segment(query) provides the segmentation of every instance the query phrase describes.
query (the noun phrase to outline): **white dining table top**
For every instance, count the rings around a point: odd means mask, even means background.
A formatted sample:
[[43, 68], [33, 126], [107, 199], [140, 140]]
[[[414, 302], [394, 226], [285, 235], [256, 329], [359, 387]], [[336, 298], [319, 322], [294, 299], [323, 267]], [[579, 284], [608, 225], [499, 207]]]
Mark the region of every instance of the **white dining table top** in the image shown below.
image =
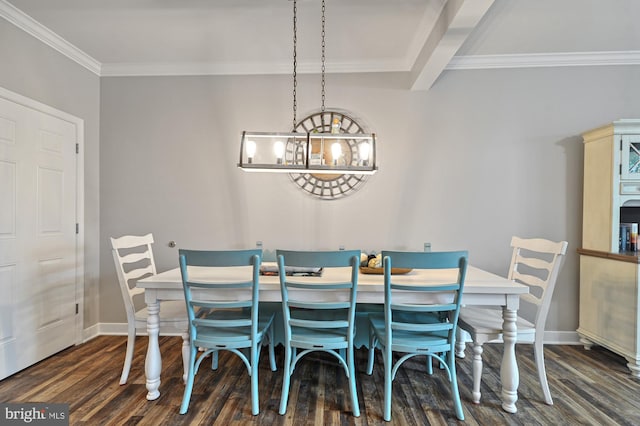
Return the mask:
[[[486, 300], [486, 304], [506, 304], [496, 302], [495, 297], [519, 296], [529, 292], [528, 287], [500, 276], [469, 265], [466, 275], [463, 294], [466, 299], [472, 298], [478, 304], [482, 304], [482, 296], [493, 296], [493, 300]], [[250, 267], [210, 268], [189, 267], [190, 281], [217, 282], [224, 282], [244, 280], [251, 276]], [[179, 267], [139, 280], [137, 286], [145, 289], [167, 294], [176, 290], [182, 290], [182, 279]], [[414, 270], [406, 274], [392, 275], [394, 282], [423, 284], [428, 283], [436, 284], [455, 281], [457, 271], [445, 270], [432, 270], [428, 271]], [[360, 273], [358, 280], [358, 302], [365, 302], [380, 303], [382, 299], [384, 278], [383, 274], [368, 274]], [[278, 276], [268, 275], [260, 275], [259, 280], [261, 301], [280, 301], [280, 285]], [[319, 282], [323, 283], [345, 281], [345, 277], [349, 277], [349, 268], [326, 268], [320, 277], [292, 277], [297, 281], [309, 283]]]

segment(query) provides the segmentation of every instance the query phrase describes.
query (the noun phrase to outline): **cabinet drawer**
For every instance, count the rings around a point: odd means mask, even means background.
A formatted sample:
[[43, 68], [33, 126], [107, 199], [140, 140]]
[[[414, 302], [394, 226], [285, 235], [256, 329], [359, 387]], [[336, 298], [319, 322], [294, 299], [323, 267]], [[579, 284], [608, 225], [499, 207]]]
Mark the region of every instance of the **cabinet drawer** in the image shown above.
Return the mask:
[[640, 195], [640, 181], [626, 181], [620, 183], [620, 194], [623, 195]]

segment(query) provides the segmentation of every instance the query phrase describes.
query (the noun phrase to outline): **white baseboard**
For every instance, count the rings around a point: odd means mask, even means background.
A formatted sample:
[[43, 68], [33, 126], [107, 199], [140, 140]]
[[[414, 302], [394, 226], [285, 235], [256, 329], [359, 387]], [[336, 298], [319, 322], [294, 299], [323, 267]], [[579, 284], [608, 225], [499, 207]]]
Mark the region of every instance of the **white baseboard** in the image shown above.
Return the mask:
[[128, 335], [128, 328], [127, 323], [99, 323], [99, 329], [100, 335]]
[[[84, 342], [100, 335], [127, 335], [127, 323], [99, 323], [88, 328], [83, 331], [83, 342]], [[580, 345], [582, 344], [576, 331], [545, 331], [545, 344]], [[163, 332], [162, 335], [180, 336], [180, 332], [173, 332]], [[465, 342], [471, 342], [470, 336], [465, 332], [463, 330]], [[138, 335], [147, 335], [147, 332], [139, 332]]]
[[82, 333], [82, 342], [80, 343], [84, 343], [100, 335], [99, 330], [99, 324], [95, 324], [95, 325], [88, 327], [90, 328], [85, 328]]
[[[98, 335], [128, 335], [128, 328], [127, 323], [98, 323], [97, 325]], [[165, 336], [181, 336], [181, 333], [178, 331], [165, 331], [164, 328], [161, 334]], [[147, 336], [146, 331], [140, 331], [136, 334], [142, 336]]]
[[581, 345], [584, 343], [580, 342], [578, 333], [575, 331], [545, 331], [544, 343], [550, 345]]

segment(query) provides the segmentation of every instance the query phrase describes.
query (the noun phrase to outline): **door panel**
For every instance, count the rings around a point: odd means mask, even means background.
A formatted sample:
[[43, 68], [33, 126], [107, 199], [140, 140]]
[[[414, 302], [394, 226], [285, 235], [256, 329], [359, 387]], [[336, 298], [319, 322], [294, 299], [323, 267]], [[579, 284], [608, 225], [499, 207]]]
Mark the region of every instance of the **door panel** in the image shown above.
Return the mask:
[[[13, 311], [14, 299], [13, 295], [16, 284], [16, 270], [15, 265], [7, 265], [5, 266], [0, 266], [0, 291], [3, 296], [0, 299], [0, 345], [9, 345], [11, 340], [15, 340], [15, 336], [13, 333], [15, 329], [13, 318]], [[5, 362], [1, 357], [0, 362]]]
[[75, 343], [76, 333], [76, 291], [78, 280], [76, 221], [77, 180], [76, 167], [76, 124], [66, 120], [8, 100], [0, 97], [0, 234], [0, 289], [2, 293], [0, 317], [0, 380]]
[[16, 163], [9, 161], [0, 161], [0, 198], [2, 202], [0, 205], [0, 238], [15, 238], [16, 201], [15, 203], [16, 191]]

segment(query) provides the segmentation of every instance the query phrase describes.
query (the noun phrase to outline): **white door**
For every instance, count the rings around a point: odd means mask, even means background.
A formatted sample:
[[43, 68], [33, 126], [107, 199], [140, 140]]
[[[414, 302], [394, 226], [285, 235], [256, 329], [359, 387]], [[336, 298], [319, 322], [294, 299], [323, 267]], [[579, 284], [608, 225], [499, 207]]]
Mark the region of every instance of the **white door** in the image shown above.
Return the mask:
[[7, 98], [5, 92], [0, 92], [0, 380], [77, 342], [77, 284], [81, 278], [78, 273], [77, 238], [77, 208], [76, 144], [78, 139], [78, 124], [51, 114], [26, 105]]

